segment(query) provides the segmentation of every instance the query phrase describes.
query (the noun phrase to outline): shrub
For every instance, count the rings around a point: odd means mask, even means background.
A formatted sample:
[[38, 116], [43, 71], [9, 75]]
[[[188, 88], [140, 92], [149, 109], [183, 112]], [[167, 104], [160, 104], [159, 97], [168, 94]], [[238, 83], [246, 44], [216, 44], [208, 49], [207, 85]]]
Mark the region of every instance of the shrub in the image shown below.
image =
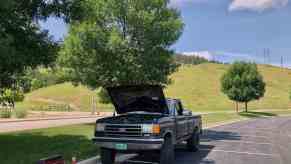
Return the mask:
[[106, 89], [102, 88], [97, 93], [97, 94], [99, 97], [99, 102], [103, 104], [107, 104], [111, 103], [111, 100], [109, 95]]
[[68, 76], [69, 72], [65, 69], [60, 67], [54, 66], [56, 67], [45, 67], [41, 66], [35, 69], [29, 68], [27, 69], [23, 78], [27, 79], [25, 80], [30, 84], [28, 84], [31, 91], [34, 90], [52, 85], [53, 85], [65, 82], [65, 81], [69, 81]]
[[2, 89], [2, 90], [0, 94], [0, 102], [3, 106], [3, 104], [12, 106], [13, 108], [15, 102], [19, 102], [24, 100], [24, 92], [20, 89]]
[[12, 114], [12, 113], [11, 109], [4, 108], [6, 109], [2, 108], [4, 109], [0, 109], [0, 118], [11, 118]]
[[21, 109], [15, 109], [14, 112], [16, 118], [25, 118], [26, 117], [28, 113], [27, 110], [23, 109], [19, 108]]

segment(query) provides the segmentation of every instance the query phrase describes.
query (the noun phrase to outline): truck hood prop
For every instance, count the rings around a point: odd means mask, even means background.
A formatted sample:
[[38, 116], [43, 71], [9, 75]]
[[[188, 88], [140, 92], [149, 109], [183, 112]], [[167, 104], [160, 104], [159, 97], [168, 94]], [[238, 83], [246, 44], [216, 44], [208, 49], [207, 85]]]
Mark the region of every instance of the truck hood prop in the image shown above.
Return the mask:
[[155, 85], [139, 85], [137, 86], [127, 86], [111, 87], [107, 88], [108, 93], [114, 106], [117, 113], [120, 114], [128, 113], [129, 112], [142, 111], [154, 113], [169, 114], [168, 109], [165, 97], [161, 86]]

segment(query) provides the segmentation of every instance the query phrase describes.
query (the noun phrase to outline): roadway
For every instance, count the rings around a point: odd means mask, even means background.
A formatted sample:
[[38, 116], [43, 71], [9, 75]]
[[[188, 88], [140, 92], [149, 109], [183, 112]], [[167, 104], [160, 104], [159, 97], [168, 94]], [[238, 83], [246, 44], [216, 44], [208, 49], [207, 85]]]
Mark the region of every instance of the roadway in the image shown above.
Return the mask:
[[63, 118], [51, 119], [53, 118], [47, 119], [32, 120], [20, 121], [14, 121], [8, 122], [10, 121], [4, 122], [5, 121], [0, 122], [0, 133], [12, 132], [26, 130], [38, 129], [45, 128], [62, 126], [69, 125], [80, 124], [89, 123], [93, 123], [100, 117], [92, 116], [88, 116], [84, 117], [77, 117]]

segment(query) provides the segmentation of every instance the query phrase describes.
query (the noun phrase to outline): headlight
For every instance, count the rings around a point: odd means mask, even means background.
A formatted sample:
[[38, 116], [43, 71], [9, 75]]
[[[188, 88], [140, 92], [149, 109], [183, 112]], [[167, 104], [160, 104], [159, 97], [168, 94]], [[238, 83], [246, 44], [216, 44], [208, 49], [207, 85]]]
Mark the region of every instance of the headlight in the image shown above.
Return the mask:
[[105, 130], [105, 124], [99, 123], [97, 123], [96, 126], [96, 131], [100, 131], [98, 132], [103, 131]]
[[159, 134], [160, 132], [160, 125], [156, 124], [143, 124], [142, 127], [142, 132], [144, 133]]

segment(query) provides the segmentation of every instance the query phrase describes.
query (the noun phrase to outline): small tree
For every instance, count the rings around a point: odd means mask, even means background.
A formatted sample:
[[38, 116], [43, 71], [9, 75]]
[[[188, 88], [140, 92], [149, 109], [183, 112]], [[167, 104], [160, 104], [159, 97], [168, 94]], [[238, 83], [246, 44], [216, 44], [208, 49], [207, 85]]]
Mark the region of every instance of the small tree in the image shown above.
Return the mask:
[[253, 100], [257, 100], [264, 96], [265, 90], [265, 83], [264, 83], [262, 75], [258, 72], [257, 67], [257, 65], [253, 63], [241, 62], [235, 62], [235, 63], [231, 65], [227, 72], [222, 76], [221, 80], [222, 88], [221, 87], [222, 92], [228, 96], [228, 98], [236, 102], [236, 111], [238, 111], [238, 102], [244, 102], [245, 104], [245, 110], [247, 113], [248, 109], [248, 102], [252, 101]]

